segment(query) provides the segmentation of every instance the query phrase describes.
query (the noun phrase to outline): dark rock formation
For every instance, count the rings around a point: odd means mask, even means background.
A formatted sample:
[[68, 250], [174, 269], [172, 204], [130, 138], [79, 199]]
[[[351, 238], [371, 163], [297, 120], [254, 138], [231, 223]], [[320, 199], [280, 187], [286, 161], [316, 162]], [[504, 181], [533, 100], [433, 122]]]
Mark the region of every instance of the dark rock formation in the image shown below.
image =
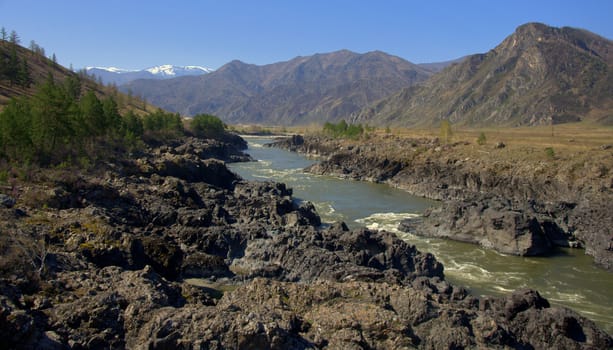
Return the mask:
[[528, 210], [514, 210], [512, 204], [497, 197], [489, 197], [483, 196], [473, 201], [449, 201], [440, 206], [427, 210], [422, 218], [405, 220], [400, 226], [401, 230], [419, 235], [446, 238], [478, 244], [487, 248], [492, 248], [502, 253], [514, 255], [541, 255], [550, 251], [554, 237], [549, 237], [534, 211]]
[[[504, 253], [519, 255], [546, 255], [553, 246], [583, 247], [601, 267], [613, 270], [613, 237], [610, 230], [613, 222], [613, 182], [611, 173], [594, 155], [584, 163], [574, 165], [571, 161], [562, 166], [569, 171], [547, 169], [541, 161], [536, 169], [530, 162], [510, 164], [496, 158], [497, 146], [491, 150], [489, 162], [455, 155], [456, 149], [467, 145], [461, 143], [442, 145], [435, 139], [406, 139], [389, 136], [376, 141], [352, 142], [334, 140], [319, 136], [295, 137], [275, 141], [274, 146], [323, 157], [322, 161], [306, 169], [312, 173], [334, 175], [356, 180], [383, 182], [406, 190], [412, 194], [443, 201], [442, 205], [426, 212], [423, 218], [406, 221], [400, 228], [422, 235], [447, 238], [480, 244]], [[603, 151], [599, 156], [608, 159], [611, 155]], [[582, 174], [572, 174], [578, 169], [582, 169]]]
[[[32, 183], [14, 203], [25, 215], [16, 215], [14, 208], [0, 208], [0, 229], [10, 234], [0, 236], [0, 332], [3, 348], [36, 349], [151, 348], [155, 349], [230, 348], [258, 349], [377, 348], [415, 347], [424, 349], [469, 347], [482, 348], [605, 348], [613, 345], [613, 340], [590, 321], [567, 309], [553, 308], [534, 291], [521, 291], [504, 298], [478, 299], [444, 280], [443, 268], [430, 253], [425, 255], [390, 233], [363, 229], [350, 231], [342, 222], [321, 229], [319, 217], [310, 203], [296, 203], [285, 184], [246, 182], [229, 172], [222, 163], [176, 150], [190, 146], [176, 145], [141, 154], [137, 160], [111, 165], [95, 174], [80, 174], [52, 184]], [[59, 205], [52, 208], [41, 203], [37, 207], [24, 199], [31, 197]]]

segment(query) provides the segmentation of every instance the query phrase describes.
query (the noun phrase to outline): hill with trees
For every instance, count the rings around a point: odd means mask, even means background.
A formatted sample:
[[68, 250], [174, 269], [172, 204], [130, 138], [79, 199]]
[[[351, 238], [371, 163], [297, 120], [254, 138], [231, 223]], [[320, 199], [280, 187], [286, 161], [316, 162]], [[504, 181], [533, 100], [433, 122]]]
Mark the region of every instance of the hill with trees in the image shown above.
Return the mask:
[[[44, 50], [33, 41], [28, 49], [20, 46], [19, 37], [14, 31], [9, 34], [2, 28], [0, 44], [0, 144], [1, 171], [5, 172], [8, 168], [31, 164], [42, 166], [75, 165], [82, 167], [110, 157], [120, 156], [141, 147], [147, 142], [177, 138], [191, 133], [192, 125], [184, 121], [178, 113], [172, 113], [148, 106], [146, 101], [121, 93], [114, 85], [102, 86], [82, 72], [76, 73], [57, 64], [54, 54], [51, 59], [44, 56]], [[196, 118], [194, 134], [210, 137], [224, 137], [225, 126], [217, 117], [208, 115]]]

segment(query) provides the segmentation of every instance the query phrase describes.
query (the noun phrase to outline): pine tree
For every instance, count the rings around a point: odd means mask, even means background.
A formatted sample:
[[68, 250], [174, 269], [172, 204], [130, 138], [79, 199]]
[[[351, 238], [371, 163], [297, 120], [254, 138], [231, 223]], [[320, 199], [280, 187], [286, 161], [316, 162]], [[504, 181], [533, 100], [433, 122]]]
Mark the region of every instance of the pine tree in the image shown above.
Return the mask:
[[10, 43], [14, 45], [18, 45], [20, 43], [20, 39], [17, 33], [13, 30], [10, 35], [9, 39]]
[[25, 58], [22, 60], [22, 64], [20, 67], [18, 74], [18, 80], [20, 85], [24, 87], [29, 88], [33, 81], [32, 80], [30, 72], [30, 69], [26, 59]]
[[8, 35], [7, 31], [6, 31], [5, 27], [2, 27], [0, 30], [0, 37], [3, 41], [7, 41]]
[[138, 137], [142, 136], [144, 131], [143, 128], [143, 123], [141, 119], [137, 116], [130, 109], [123, 118], [122, 126], [122, 130], [125, 137]]
[[93, 91], [89, 91], [81, 98], [80, 105], [80, 109], [82, 117], [82, 124], [79, 133], [83, 137], [91, 136], [92, 137], [103, 135], [104, 123], [104, 113], [102, 104], [96, 96]]
[[107, 133], [115, 130], [119, 130], [121, 126], [121, 116], [118, 110], [118, 106], [116, 100], [112, 96], [108, 96], [102, 103], [103, 107], [104, 117], [104, 129]]
[[65, 159], [63, 152], [72, 151], [71, 147], [74, 145], [75, 134], [74, 127], [74, 121], [78, 119], [76, 115], [78, 111], [75, 104], [76, 101], [70, 97], [62, 87], [55, 83], [53, 76], [49, 74], [47, 81], [41, 85], [33, 99], [32, 114], [32, 124], [31, 137], [34, 149], [39, 158], [38, 161], [43, 164], [47, 164], [51, 162], [55, 159]]
[[32, 125], [31, 106], [28, 100], [24, 98], [12, 99], [0, 114], [0, 154], [14, 160], [29, 160], [34, 154], [30, 136]]
[[20, 68], [18, 55], [17, 50], [17, 45], [11, 45], [7, 65], [6, 65], [4, 74], [7, 79], [8, 77], [11, 87], [14, 83], [18, 83], [18, 73]]

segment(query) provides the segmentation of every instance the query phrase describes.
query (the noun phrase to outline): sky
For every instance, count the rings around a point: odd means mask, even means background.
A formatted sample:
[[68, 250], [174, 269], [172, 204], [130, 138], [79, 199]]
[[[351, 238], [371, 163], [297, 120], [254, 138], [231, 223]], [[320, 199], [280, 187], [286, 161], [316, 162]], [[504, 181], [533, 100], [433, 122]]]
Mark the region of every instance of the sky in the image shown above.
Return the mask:
[[88, 66], [111, 66], [129, 69], [140, 69], [164, 64], [198, 65], [216, 69], [235, 59], [248, 63], [262, 65], [288, 60], [297, 57], [346, 49], [359, 53], [380, 50], [416, 63], [441, 62], [492, 49], [520, 25], [529, 22], [540, 22], [557, 27], [568, 26], [586, 29], [613, 40], [613, 0], [514, 0], [435, 0], [431, 1], [395, 0], [364, 1], [360, 0], [192, 0], [158, 1], [154, 0], [0, 0], [0, 26], [19, 35], [22, 45], [27, 47], [32, 40], [45, 49], [47, 55], [55, 54], [60, 64], [78, 69]]

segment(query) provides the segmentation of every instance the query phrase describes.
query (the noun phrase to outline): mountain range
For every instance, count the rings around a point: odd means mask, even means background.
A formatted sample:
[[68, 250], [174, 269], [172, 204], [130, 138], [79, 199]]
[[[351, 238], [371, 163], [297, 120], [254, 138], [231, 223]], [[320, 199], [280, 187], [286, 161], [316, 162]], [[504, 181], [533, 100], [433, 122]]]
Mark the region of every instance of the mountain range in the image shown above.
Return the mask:
[[165, 80], [137, 80], [120, 86], [121, 90], [143, 96], [154, 105], [185, 115], [208, 113], [217, 115], [229, 123], [252, 123], [288, 125], [344, 120], [374, 125], [433, 126], [446, 119], [457, 125], [476, 126], [499, 125], [510, 126], [550, 124], [585, 120], [602, 124], [613, 124], [613, 46], [610, 40], [585, 30], [566, 27], [557, 28], [538, 23], [528, 23], [520, 27], [489, 52], [443, 63], [416, 65], [400, 58], [378, 51], [360, 54], [345, 50], [296, 58], [289, 61], [260, 66], [233, 61], [206, 75], [182, 77]]
[[335, 52], [295, 58], [289, 61], [260, 66], [248, 64], [240, 61], [232, 61], [210, 74], [194, 77], [185, 77], [161, 81], [137, 80], [119, 87], [124, 91], [130, 91], [146, 97], [149, 102], [166, 109], [186, 115], [209, 113], [217, 115], [230, 123], [259, 123], [289, 125], [343, 118], [356, 113], [366, 106], [403, 88], [425, 80], [432, 75], [431, 71], [394, 56], [379, 51], [360, 54], [345, 50]]
[[187, 66], [161, 65], [139, 70], [130, 70], [113, 67], [85, 67], [87, 73], [101, 79], [104, 84], [113, 84], [118, 85], [125, 84], [138, 79], [167, 79], [185, 76], [194, 76], [206, 74], [212, 72], [214, 69], [198, 66]]

